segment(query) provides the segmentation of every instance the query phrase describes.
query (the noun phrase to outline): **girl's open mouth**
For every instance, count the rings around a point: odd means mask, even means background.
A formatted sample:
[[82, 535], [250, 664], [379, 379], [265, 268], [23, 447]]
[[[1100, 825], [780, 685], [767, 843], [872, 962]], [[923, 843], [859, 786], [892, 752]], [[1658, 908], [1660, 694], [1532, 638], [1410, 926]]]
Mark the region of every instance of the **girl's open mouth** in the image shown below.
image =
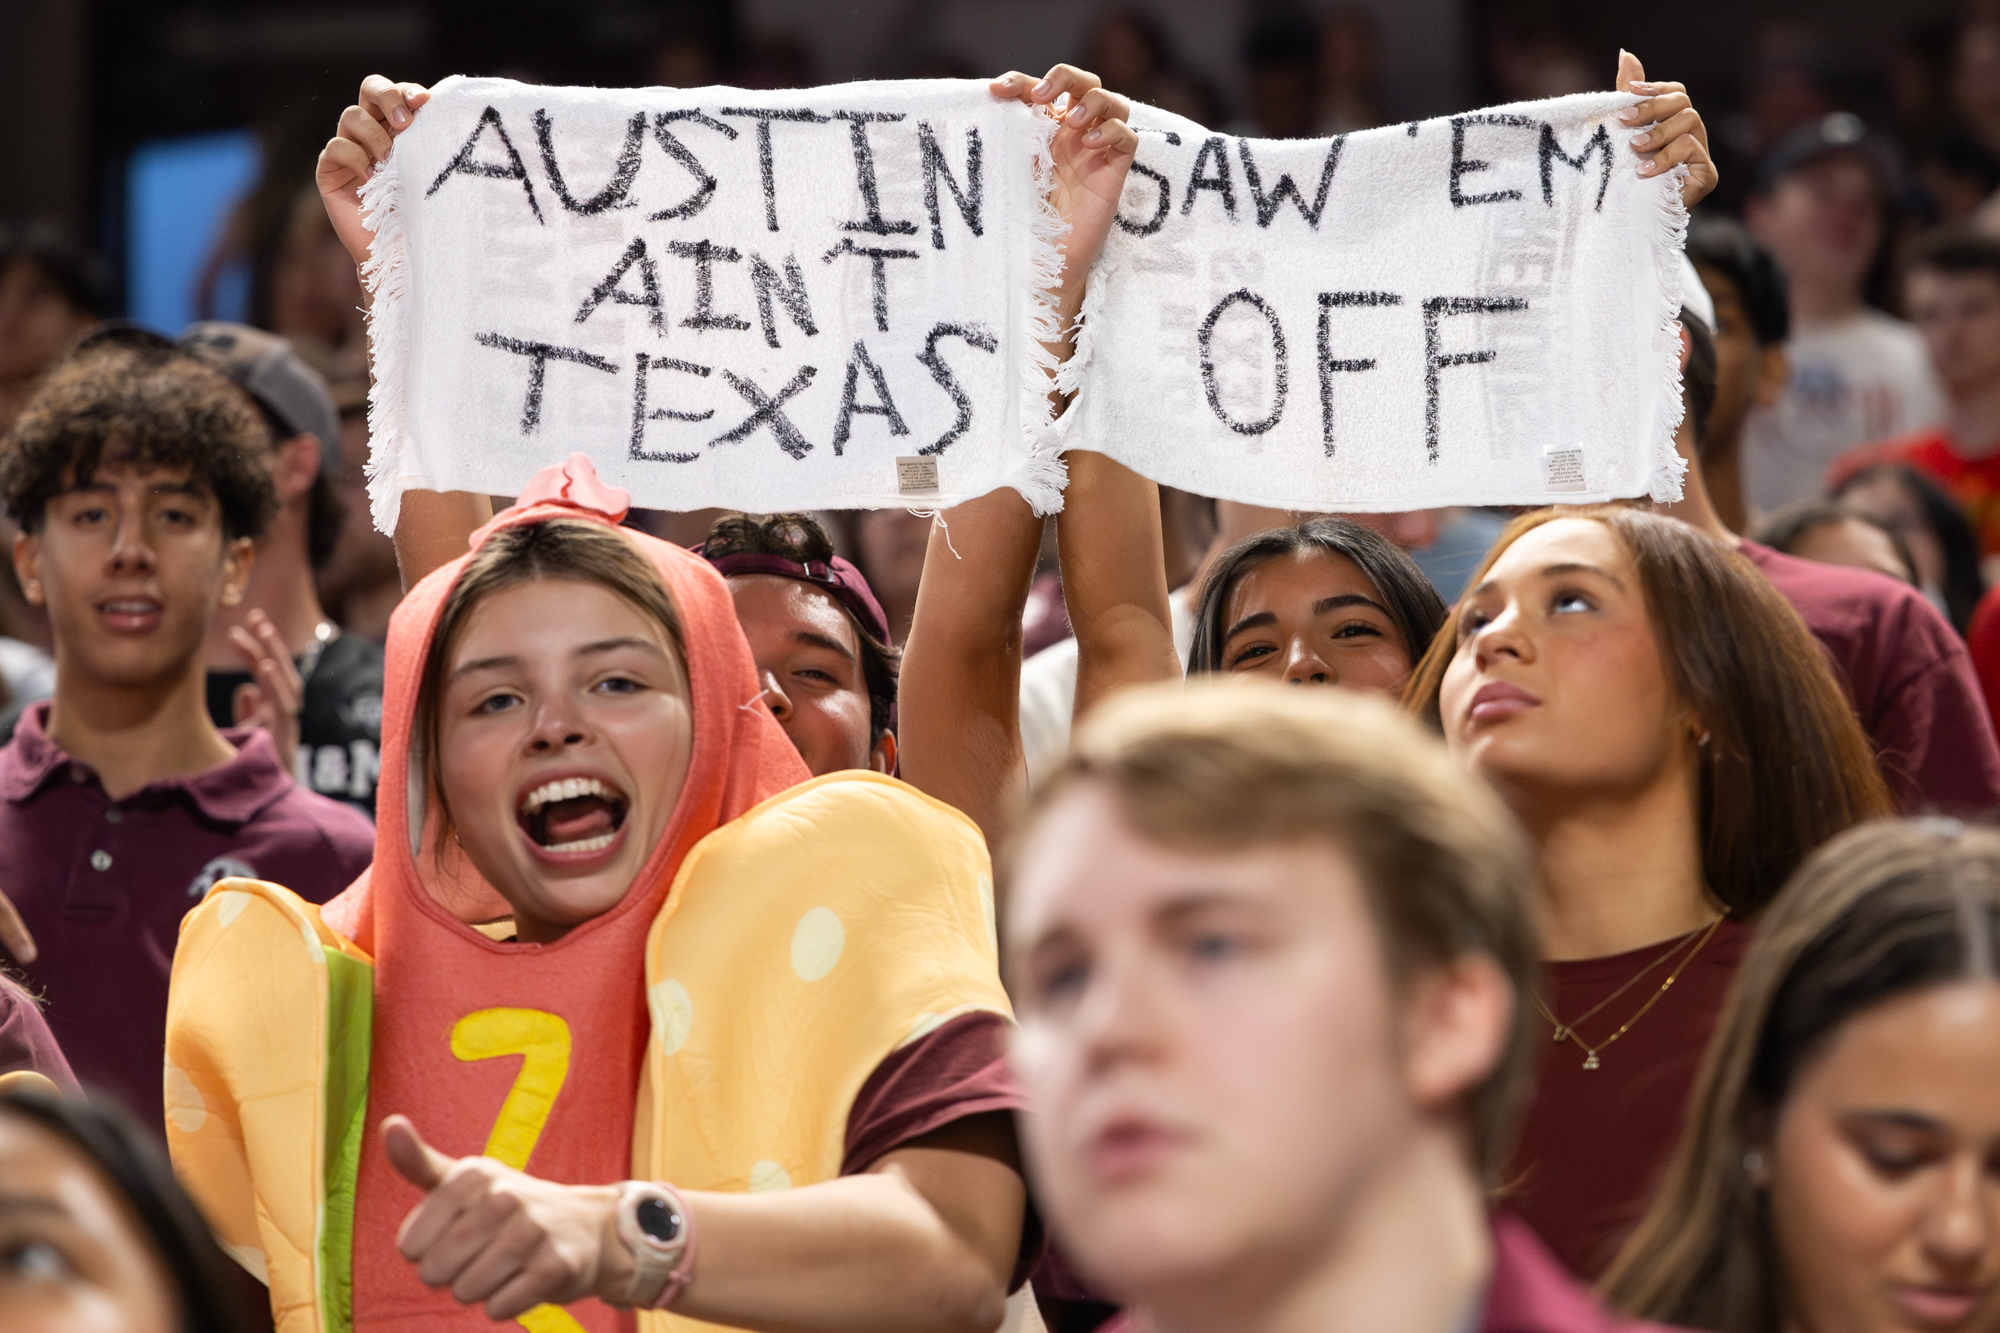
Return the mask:
[[527, 837], [541, 850], [555, 857], [586, 856], [609, 849], [622, 829], [630, 804], [624, 793], [595, 777], [570, 777], [548, 781], [530, 790], [517, 807], [517, 820]]

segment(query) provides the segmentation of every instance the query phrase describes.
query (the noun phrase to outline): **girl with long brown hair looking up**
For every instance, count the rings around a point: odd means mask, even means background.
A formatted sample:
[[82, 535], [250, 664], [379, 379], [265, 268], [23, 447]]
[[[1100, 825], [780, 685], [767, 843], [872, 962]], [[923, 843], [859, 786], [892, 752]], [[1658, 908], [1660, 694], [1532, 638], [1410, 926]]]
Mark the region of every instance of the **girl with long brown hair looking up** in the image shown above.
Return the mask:
[[2000, 1322], [2000, 1088], [1991, 1074], [2000, 1057], [2000, 835], [1940, 819], [1874, 824], [1840, 837], [1814, 855], [1765, 916], [1710, 1049], [1678, 1154], [1656, 1202], [1606, 1280], [1617, 1301], [1661, 1318], [1726, 1333], [1883, 1333], [1994, 1330]]
[[1854, 823], [1893, 811], [1867, 742], [1818, 648], [1795, 613], [1743, 559], [1678, 521], [1626, 507], [1592, 506], [1528, 514], [1504, 533], [1410, 682], [1405, 703], [1440, 727], [1455, 754], [1497, 786], [1538, 847], [1538, 908], [1548, 968], [1539, 1004], [1543, 1049], [1537, 1089], [1511, 1169], [1515, 1206], [1575, 1271], [1594, 1277], [1645, 1207], [1660, 1167], [1677, 1138], [1688, 1089], [1756, 916], [1811, 849]]

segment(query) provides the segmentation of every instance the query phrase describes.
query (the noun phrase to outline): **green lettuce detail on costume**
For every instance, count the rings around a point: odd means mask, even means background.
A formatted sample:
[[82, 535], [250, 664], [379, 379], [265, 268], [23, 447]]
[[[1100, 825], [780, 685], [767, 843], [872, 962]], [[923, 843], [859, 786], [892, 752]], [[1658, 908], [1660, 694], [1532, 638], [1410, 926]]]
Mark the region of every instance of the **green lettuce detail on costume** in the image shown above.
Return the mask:
[[323, 1333], [352, 1333], [352, 1254], [355, 1199], [360, 1157], [365, 1138], [372, 1028], [373, 967], [349, 955], [330, 948], [325, 953], [328, 981], [325, 1075], [323, 1086], [324, 1160], [325, 1177], [318, 1260]]

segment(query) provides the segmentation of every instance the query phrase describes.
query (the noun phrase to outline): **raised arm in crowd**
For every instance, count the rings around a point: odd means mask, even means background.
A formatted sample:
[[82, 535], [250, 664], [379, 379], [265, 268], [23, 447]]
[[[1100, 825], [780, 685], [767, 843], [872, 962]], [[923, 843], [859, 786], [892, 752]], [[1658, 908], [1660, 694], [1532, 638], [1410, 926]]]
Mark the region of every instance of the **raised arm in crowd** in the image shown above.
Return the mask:
[[[942, 513], [932, 533], [908, 652], [902, 716], [907, 780], [970, 814], [997, 847], [1016, 814], [1025, 784], [1019, 718], [1022, 617], [1042, 540], [1043, 522], [1016, 491], [1000, 490]], [[1156, 486], [1108, 458], [1074, 451], [1067, 456], [1068, 482], [1057, 527], [1065, 597], [1078, 648], [1079, 707], [1122, 686], [1176, 676]], [[1046, 348], [1058, 364], [1069, 360], [1090, 270], [1111, 226], [1138, 139], [1124, 122], [1126, 104], [1087, 74], [1061, 65], [1043, 82], [1012, 72], [995, 85], [1024, 100], [1045, 103], [1067, 93], [1071, 117], [1104, 115], [1100, 140], [1061, 134], [1052, 145], [1054, 184], [1051, 201], [1065, 221], [1063, 280], [1056, 300], [1061, 336]], [[1059, 414], [1066, 404], [1052, 391], [1051, 411]]]

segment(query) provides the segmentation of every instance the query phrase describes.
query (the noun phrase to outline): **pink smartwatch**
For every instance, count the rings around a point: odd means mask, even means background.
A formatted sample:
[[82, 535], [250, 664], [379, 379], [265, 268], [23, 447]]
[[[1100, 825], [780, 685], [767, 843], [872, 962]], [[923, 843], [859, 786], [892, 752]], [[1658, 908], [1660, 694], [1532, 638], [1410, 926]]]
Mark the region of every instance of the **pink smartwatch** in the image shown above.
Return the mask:
[[615, 1214], [616, 1233], [631, 1254], [635, 1270], [622, 1304], [634, 1308], [665, 1309], [689, 1283], [696, 1248], [695, 1219], [676, 1189], [666, 1184], [630, 1181], [623, 1183]]

